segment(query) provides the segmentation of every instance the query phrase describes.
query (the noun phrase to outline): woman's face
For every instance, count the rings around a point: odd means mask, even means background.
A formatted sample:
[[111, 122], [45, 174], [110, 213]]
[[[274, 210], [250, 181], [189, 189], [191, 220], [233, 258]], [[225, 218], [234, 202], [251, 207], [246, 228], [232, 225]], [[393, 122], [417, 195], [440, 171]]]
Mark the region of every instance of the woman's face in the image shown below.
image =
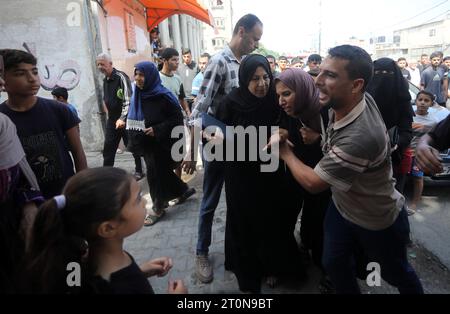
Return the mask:
[[144, 89], [145, 77], [144, 73], [139, 70], [136, 69], [135, 71], [135, 75], [134, 77], [136, 85], [139, 89]]
[[276, 85], [276, 92], [279, 97], [279, 104], [286, 113], [290, 116], [296, 117], [295, 116], [295, 99], [296, 93], [285, 85], [282, 81], [278, 81]]
[[270, 77], [269, 75], [262, 66], [258, 66], [256, 70], [251, 79], [248, 86], [248, 91], [249, 89], [250, 93], [259, 98], [263, 98], [267, 95], [270, 83]]

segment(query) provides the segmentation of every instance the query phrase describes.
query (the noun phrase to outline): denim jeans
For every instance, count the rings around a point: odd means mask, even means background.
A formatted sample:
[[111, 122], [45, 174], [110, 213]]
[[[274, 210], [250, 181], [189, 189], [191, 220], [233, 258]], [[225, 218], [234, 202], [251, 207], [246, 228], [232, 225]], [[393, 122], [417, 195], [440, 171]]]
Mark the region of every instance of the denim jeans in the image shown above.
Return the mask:
[[423, 294], [423, 288], [414, 270], [408, 262], [406, 245], [409, 233], [409, 222], [405, 208], [403, 208], [395, 222], [388, 228], [378, 231], [374, 231], [363, 228], [343, 218], [332, 201], [326, 213], [324, 224], [324, 243], [323, 264], [338, 293], [358, 294], [360, 290], [356, 279], [354, 253], [360, 245], [370, 262], [377, 262], [380, 266], [381, 277], [390, 284], [397, 287], [401, 294]]
[[211, 161], [209, 162], [203, 159], [204, 172], [203, 183], [203, 196], [200, 208], [198, 232], [198, 239], [196, 252], [199, 254], [206, 255], [209, 251], [209, 247], [211, 243], [211, 235], [214, 213], [218, 204], [224, 182], [224, 168], [223, 162]]

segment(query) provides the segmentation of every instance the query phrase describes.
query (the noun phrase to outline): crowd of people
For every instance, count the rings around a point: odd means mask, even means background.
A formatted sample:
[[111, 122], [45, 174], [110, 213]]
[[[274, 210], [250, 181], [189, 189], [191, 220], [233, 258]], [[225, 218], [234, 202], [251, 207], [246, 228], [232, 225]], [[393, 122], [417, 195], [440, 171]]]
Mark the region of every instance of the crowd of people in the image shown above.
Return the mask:
[[[308, 59], [267, 56], [252, 54], [263, 35], [263, 22], [253, 14], [246, 14], [236, 23], [230, 43], [212, 57], [205, 53], [195, 62], [189, 49], [183, 48], [181, 65], [178, 51], [172, 48], [160, 49], [156, 31], [151, 34], [155, 52], [161, 63], [142, 61], [134, 65], [133, 82], [125, 73], [114, 68], [111, 57], [104, 53], [97, 56], [97, 68], [103, 75], [103, 109], [107, 117], [102, 168], [89, 169], [80, 138], [80, 120], [74, 107], [68, 103], [68, 91], [60, 86], [52, 91], [53, 100], [36, 96], [41, 86], [35, 58], [31, 53], [12, 49], [0, 49], [0, 90], [6, 90], [9, 99], [0, 104], [0, 203], [0, 247], [5, 254], [0, 266], [0, 292], [68, 293], [154, 293], [146, 277], [166, 275], [172, 267], [171, 257], [161, 257], [138, 266], [132, 256], [124, 250], [124, 239], [163, 218], [169, 205], [182, 203], [197, 192], [181, 179], [182, 170], [191, 175], [196, 169], [199, 146], [203, 165], [203, 197], [200, 204], [196, 253], [196, 277], [205, 284], [215, 279], [209, 255], [214, 215], [224, 186], [226, 194], [225, 269], [234, 272], [241, 292], [260, 293], [263, 280], [271, 287], [286, 279], [302, 282], [307, 278], [307, 261], [310, 257], [323, 274], [318, 285], [322, 293], [360, 293], [356, 276], [368, 261], [379, 263], [383, 271], [380, 275], [402, 293], [423, 294], [421, 282], [408, 261], [406, 250], [409, 239], [408, 215], [416, 209], [423, 187], [423, 173], [436, 173], [442, 170], [438, 151], [450, 147], [450, 117], [438, 122], [427, 111], [436, 102], [443, 106], [447, 100], [448, 76], [447, 59], [437, 52], [430, 55], [430, 64], [420, 67], [420, 91], [415, 100], [417, 111], [413, 111], [407, 81], [415, 77], [406, 68], [406, 61], [383, 58], [373, 61], [366, 51], [356, 46], [344, 45], [330, 49], [326, 58], [313, 53]], [[133, 155], [136, 167], [133, 175], [114, 167], [115, 155], [121, 139]], [[67, 265], [72, 262], [80, 264], [82, 285], [71, 287], [66, 284]], [[154, 208], [148, 211], [138, 181], [146, 176]], [[403, 192], [406, 175], [413, 175], [414, 197], [408, 207]], [[187, 288], [181, 280], [169, 281], [168, 293], [187, 293]], [[187, 151], [181, 148], [184, 160], [173, 157], [173, 145], [190, 139]], [[228, 128], [256, 129], [255, 137], [227, 132]], [[278, 160], [271, 172], [260, 170], [269, 163], [263, 152]], [[296, 242], [293, 229], [301, 216], [300, 244]], [[228, 158], [211, 158], [205, 148], [212, 145], [216, 157], [220, 151]], [[177, 138], [171, 134], [174, 127], [183, 130]]]

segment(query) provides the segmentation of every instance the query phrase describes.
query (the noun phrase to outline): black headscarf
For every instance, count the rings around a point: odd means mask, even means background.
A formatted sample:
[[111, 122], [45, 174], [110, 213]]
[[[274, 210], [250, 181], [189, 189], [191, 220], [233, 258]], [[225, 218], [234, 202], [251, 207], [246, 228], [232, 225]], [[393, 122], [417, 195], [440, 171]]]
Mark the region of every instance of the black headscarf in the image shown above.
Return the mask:
[[374, 62], [374, 75], [372, 80], [367, 87], [367, 92], [374, 98], [388, 129], [397, 124], [395, 120], [397, 108], [402, 104], [411, 102], [411, 97], [409, 91], [407, 80], [403, 76], [400, 69], [395, 62], [395, 61], [389, 58], [380, 58]]
[[[229, 98], [238, 105], [236, 109], [242, 112], [248, 112], [253, 111], [265, 103], [269, 102], [276, 105], [276, 95], [273, 86], [273, 76], [268, 62], [265, 56], [257, 54], [246, 56], [239, 67], [239, 87], [231, 91]], [[270, 83], [268, 92], [265, 97], [259, 98], [253, 95], [248, 89], [248, 85], [256, 70], [259, 66], [263, 67], [270, 78]]]
[[397, 65], [394, 60], [387, 58], [380, 58], [374, 62], [374, 75], [372, 80], [368, 86], [367, 91], [375, 100], [386, 126], [388, 130], [396, 126], [398, 129], [398, 149], [392, 152], [392, 161], [394, 166], [398, 166], [403, 158], [403, 153], [410, 143], [412, 138], [412, 131], [411, 127], [414, 115], [411, 104], [411, 98], [407, 81], [403, 76], [400, 69]]

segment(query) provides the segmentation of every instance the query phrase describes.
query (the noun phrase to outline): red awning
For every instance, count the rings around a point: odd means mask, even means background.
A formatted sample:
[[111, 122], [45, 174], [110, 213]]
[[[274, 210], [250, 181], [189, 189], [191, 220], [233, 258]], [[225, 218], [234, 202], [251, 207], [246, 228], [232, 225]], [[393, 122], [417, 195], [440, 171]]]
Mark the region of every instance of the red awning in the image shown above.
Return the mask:
[[150, 30], [157, 26], [160, 22], [169, 17], [175, 14], [184, 14], [189, 15], [210, 25], [213, 26], [213, 22], [212, 17], [209, 11], [201, 6], [196, 0], [139, 0], [147, 9], [147, 22], [148, 30]]

